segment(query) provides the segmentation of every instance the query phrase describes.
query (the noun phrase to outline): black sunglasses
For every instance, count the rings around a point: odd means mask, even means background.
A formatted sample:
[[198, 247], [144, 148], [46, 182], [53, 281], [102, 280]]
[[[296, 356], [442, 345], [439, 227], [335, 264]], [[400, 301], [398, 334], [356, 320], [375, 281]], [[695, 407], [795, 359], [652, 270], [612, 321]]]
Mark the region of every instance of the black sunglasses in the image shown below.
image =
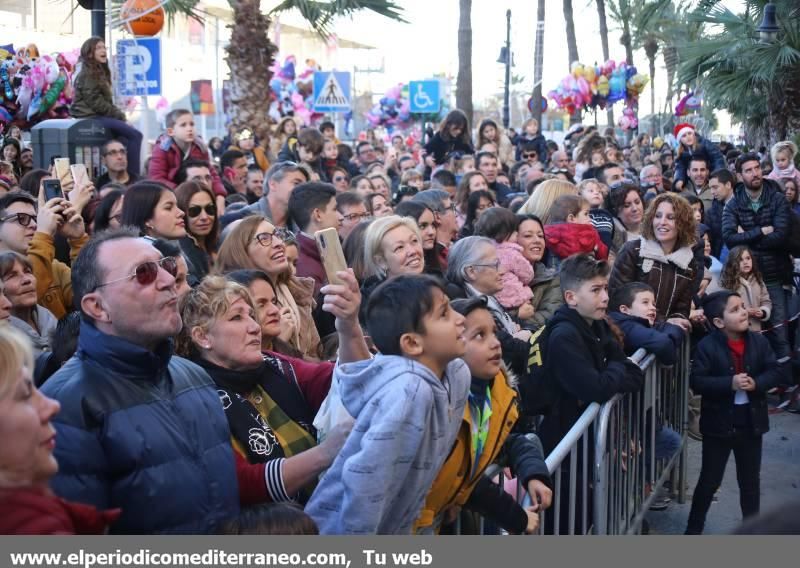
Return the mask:
[[207, 204], [204, 206], [195, 205], [187, 208], [187, 214], [190, 218], [194, 218], [200, 215], [202, 211], [205, 211], [207, 215], [212, 216], [216, 216], [217, 210], [215, 204]]
[[176, 258], [169, 256], [156, 261], [148, 261], [141, 264], [137, 265], [132, 273], [120, 278], [98, 285], [95, 289], [107, 286], [115, 283], [133, 278], [142, 286], [146, 286], [152, 284], [157, 278], [159, 268], [162, 268], [172, 276], [176, 278], [178, 269]]
[[19, 212], [21, 213], [14, 213], [5, 217], [0, 218], [0, 223], [15, 219], [18, 224], [23, 227], [28, 227], [36, 218], [36, 216], [25, 213]]

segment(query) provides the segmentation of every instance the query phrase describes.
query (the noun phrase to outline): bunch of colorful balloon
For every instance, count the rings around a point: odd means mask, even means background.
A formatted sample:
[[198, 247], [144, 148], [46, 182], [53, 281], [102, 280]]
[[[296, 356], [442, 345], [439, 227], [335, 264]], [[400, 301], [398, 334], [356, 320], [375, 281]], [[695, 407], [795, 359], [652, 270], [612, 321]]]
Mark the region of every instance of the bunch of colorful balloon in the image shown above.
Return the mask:
[[443, 98], [440, 102], [440, 109], [438, 113], [428, 114], [412, 114], [410, 110], [409, 91], [409, 86], [403, 83], [399, 83], [386, 91], [385, 95], [366, 113], [365, 117], [370, 127], [374, 128], [380, 126], [384, 127], [389, 134], [398, 129], [406, 131], [412, 126], [415, 120], [436, 122], [443, 119], [450, 110], [447, 100]]
[[408, 128], [412, 122], [412, 116], [410, 112], [410, 103], [408, 97], [408, 85], [399, 82], [398, 84], [388, 89], [382, 98], [370, 110], [366, 115], [367, 123], [374, 128], [380, 126], [385, 127], [390, 132], [397, 128], [402, 129]]
[[617, 63], [610, 60], [601, 65], [592, 66], [574, 62], [571, 67], [571, 73], [561, 81], [557, 88], [549, 92], [548, 97], [555, 102], [558, 108], [572, 114], [577, 110], [590, 110], [603, 109], [624, 99], [627, 109], [634, 109], [638, 103], [638, 99], [649, 79], [646, 75], [637, 72], [636, 67], [623, 62]]
[[40, 56], [36, 44], [31, 44], [16, 51], [12, 45], [0, 46], [0, 106], [6, 111], [0, 114], [0, 120], [16, 124], [22, 128], [29, 128], [41, 120], [67, 117], [69, 105], [72, 99], [72, 74], [79, 55], [78, 49], [67, 52]]
[[690, 115], [699, 113], [702, 107], [702, 102], [701, 97], [690, 90], [678, 103], [675, 108], [675, 115], [678, 117], [684, 117]]
[[276, 57], [272, 70], [274, 77], [270, 80], [271, 100], [269, 115], [276, 123], [286, 116], [293, 116], [300, 119], [303, 125], [307, 126], [322, 118], [322, 114], [313, 112], [313, 73], [320, 68], [313, 59], [305, 59], [305, 67], [301, 73], [296, 74], [296, 65], [297, 61], [294, 55], [285, 56], [282, 65]]

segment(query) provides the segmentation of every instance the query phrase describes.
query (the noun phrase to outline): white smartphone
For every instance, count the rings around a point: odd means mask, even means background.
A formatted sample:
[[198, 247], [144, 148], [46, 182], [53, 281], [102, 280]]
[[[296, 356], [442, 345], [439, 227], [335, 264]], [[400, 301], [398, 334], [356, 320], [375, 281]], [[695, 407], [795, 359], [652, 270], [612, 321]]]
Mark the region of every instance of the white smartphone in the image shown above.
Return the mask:
[[68, 189], [72, 188], [74, 181], [73, 176], [70, 170], [70, 163], [69, 158], [56, 158], [54, 161], [55, 173], [62, 186]]
[[70, 165], [70, 171], [76, 187], [82, 187], [90, 183], [87, 170], [85, 164], [80, 163]]

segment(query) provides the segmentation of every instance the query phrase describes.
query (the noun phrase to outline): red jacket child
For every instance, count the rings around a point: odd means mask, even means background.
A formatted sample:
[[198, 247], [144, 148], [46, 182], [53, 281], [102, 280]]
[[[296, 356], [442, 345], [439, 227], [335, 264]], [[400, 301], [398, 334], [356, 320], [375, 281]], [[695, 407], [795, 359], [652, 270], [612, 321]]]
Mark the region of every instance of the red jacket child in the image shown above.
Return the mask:
[[598, 260], [607, 260], [609, 252], [609, 248], [602, 241], [596, 229], [590, 224], [564, 222], [544, 226], [544, 231], [548, 250], [561, 260], [578, 253], [593, 253]]
[[202, 160], [208, 163], [212, 179], [212, 189], [216, 195], [226, 196], [227, 194], [216, 168], [212, 164], [208, 149], [202, 141], [194, 139], [187, 154], [183, 153], [175, 140], [170, 136], [163, 134], [157, 141], [152, 154], [148, 171], [149, 178], [163, 183], [173, 189], [176, 185], [175, 179], [183, 161], [190, 159]]

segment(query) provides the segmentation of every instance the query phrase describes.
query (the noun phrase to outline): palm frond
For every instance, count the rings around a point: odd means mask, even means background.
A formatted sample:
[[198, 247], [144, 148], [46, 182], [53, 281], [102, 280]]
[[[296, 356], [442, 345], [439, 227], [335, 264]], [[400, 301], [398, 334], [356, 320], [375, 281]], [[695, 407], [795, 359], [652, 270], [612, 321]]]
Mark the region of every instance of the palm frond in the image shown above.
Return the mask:
[[332, 21], [339, 16], [351, 16], [358, 12], [365, 11], [370, 11], [390, 19], [403, 23], [409, 23], [403, 16], [403, 8], [391, 0], [336, 0], [329, 2], [324, 2], [313, 0], [285, 0], [270, 11], [270, 15], [296, 10], [318, 34], [325, 38], [331, 37], [332, 29]]

